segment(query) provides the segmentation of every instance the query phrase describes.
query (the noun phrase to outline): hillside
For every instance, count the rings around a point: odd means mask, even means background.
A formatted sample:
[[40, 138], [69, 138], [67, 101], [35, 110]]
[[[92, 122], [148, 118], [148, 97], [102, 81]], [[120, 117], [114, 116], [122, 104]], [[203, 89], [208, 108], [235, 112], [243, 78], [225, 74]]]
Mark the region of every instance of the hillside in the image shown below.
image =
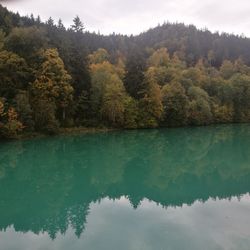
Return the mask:
[[[169, 52], [171, 55], [175, 52], [181, 52], [185, 61], [189, 64], [194, 64], [201, 58], [207, 58], [209, 51], [213, 51], [215, 56], [213, 62], [213, 66], [219, 67], [223, 60], [236, 60], [241, 56], [245, 63], [250, 64], [250, 39], [245, 37], [224, 33], [213, 33], [208, 30], [200, 30], [192, 25], [187, 25], [180, 23], [167, 23], [151, 29], [137, 36], [130, 36], [115, 34], [107, 36], [86, 32], [81, 35], [81, 38], [88, 53], [91, 53], [99, 48], [103, 48], [112, 54], [118, 50], [126, 55], [135, 49], [145, 50], [148, 48], [152, 48], [157, 49], [163, 47], [167, 47]], [[29, 27], [34, 25], [49, 28], [49, 23], [42, 23], [39, 17], [35, 18], [33, 16], [29, 17], [22, 17], [18, 14], [10, 12], [7, 9], [0, 5], [0, 27], [7, 35], [13, 27]], [[60, 28], [55, 23], [54, 27], [59, 32]], [[52, 43], [53, 37], [50, 37]]]
[[137, 36], [130, 36], [115, 34], [106, 36], [85, 31], [82, 21], [77, 17], [73, 20], [71, 28], [66, 29], [60, 19], [57, 24], [52, 18], [43, 23], [38, 16], [23, 17], [16, 13], [12, 13], [0, 5], [0, 137], [14, 137], [23, 132], [35, 131], [52, 134], [57, 133], [59, 128], [81, 126], [100, 127], [137, 128], [172, 127], [190, 125], [204, 125], [216, 123], [250, 122], [250, 38], [226, 34], [212, 33], [207, 30], [199, 30], [194, 25], [175, 24], [167, 23], [147, 31]]

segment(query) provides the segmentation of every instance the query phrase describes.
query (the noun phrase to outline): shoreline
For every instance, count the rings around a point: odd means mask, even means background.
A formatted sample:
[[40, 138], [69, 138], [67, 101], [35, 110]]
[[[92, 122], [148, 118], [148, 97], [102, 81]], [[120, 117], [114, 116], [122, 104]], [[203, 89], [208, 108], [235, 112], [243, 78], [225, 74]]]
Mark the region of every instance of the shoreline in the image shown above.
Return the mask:
[[14, 140], [12, 141], [19, 140], [34, 139], [39, 138], [54, 137], [64, 135], [74, 135], [89, 134], [101, 132], [108, 132], [117, 130], [119, 129], [111, 128], [104, 128], [86, 127], [75, 127], [71, 128], [60, 128], [57, 134], [51, 135], [38, 132], [27, 132], [19, 135], [15, 138], [11, 138], [3, 140], [5, 141], [7, 141]]
[[[101, 128], [93, 127], [73, 127], [71, 128], [60, 128], [58, 132], [58, 133], [51, 135], [38, 132], [26, 132], [17, 136], [17, 137], [12, 138], [0, 139], [0, 142], [13, 141], [24, 140], [44, 138], [62, 136], [80, 135], [85, 134], [103, 133], [115, 131], [133, 130], [135, 129], [129, 129], [109, 128], [105, 127]], [[225, 123], [221, 123], [223, 124], [213, 124], [201, 126], [191, 126], [171, 127], [158, 127], [153, 129], [159, 129], [166, 128], [170, 129], [183, 128], [189, 128], [208, 127], [213, 126], [224, 125], [249, 124], [250, 126], [250, 123], [229, 123], [231, 124]], [[153, 128], [139, 128], [135, 130], [144, 130], [151, 129]]]

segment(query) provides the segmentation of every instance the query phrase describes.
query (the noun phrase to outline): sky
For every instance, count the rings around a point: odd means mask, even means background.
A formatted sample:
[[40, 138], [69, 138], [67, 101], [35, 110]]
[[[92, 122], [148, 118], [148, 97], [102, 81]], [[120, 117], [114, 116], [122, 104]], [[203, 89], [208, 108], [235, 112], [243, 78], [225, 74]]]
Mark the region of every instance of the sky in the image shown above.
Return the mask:
[[207, 28], [212, 31], [227, 32], [246, 36], [250, 37], [250, 0], [155, 0], [0, 0], [0, 3], [7, 7], [14, 12], [18, 11], [21, 15], [25, 15], [33, 13], [35, 16], [40, 15], [42, 20], [46, 20], [51, 16], [55, 20], [62, 19], [65, 26], [69, 27], [74, 17], [78, 15], [84, 23], [86, 30], [98, 32], [105, 34], [115, 33], [126, 34], [138, 34], [165, 22], [181, 22], [187, 24], [193, 24], [200, 28]]

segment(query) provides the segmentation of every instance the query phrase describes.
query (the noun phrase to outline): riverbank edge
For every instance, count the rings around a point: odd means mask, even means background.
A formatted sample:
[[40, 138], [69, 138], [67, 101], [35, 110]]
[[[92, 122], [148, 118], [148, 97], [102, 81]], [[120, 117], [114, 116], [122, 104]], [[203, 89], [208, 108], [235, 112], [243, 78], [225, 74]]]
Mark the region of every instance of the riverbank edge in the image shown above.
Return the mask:
[[35, 132], [24, 132], [24, 133], [17, 136], [18, 137], [4, 139], [0, 139], [0, 141], [10, 141], [23, 140], [41, 138], [54, 137], [58, 136], [71, 135], [75, 135], [101, 133], [109, 132], [113, 131], [122, 130], [120, 129], [110, 128], [102, 127], [104, 128], [88, 127], [75, 127], [71, 128], [60, 128], [58, 132], [58, 133], [52, 135], [43, 133]]
[[[134, 129], [113, 128], [103, 127], [73, 127], [71, 128], [60, 128], [58, 132], [58, 133], [52, 135], [38, 132], [25, 132], [21, 134], [16, 137], [3, 139], [0, 138], [0, 142], [3, 141], [10, 141], [23, 140], [40, 138], [44, 138], [60, 136], [66, 136], [88, 134], [101, 133], [105, 133], [115, 131], [134, 130]], [[225, 125], [230, 125], [227, 123], [220, 123], [218, 124], [212, 124], [200, 126], [190, 126], [170, 127], [156, 127], [159, 129], [164, 128], [175, 129], [173, 128], [202, 127], [216, 126], [220, 125], [222, 126]], [[245, 122], [241, 123], [230, 123], [231, 125], [236, 124], [246, 124], [250, 125], [250, 123], [248, 122]], [[150, 129], [154, 129], [152, 128], [139, 128], [139, 130], [146, 129], [146, 130]]]

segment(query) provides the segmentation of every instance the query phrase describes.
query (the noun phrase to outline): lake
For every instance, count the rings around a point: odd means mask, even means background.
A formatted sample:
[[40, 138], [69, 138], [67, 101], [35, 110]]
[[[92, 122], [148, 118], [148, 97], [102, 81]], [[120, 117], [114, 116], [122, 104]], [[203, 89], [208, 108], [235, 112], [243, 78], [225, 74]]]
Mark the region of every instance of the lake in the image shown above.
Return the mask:
[[184, 250], [229, 249], [250, 250], [250, 125], [226, 125], [205, 127], [131, 131], [120, 131], [72, 136], [62, 136], [0, 143], [0, 250], [48, 250], [52, 249], [69, 250], [85, 249], [90, 250]]

